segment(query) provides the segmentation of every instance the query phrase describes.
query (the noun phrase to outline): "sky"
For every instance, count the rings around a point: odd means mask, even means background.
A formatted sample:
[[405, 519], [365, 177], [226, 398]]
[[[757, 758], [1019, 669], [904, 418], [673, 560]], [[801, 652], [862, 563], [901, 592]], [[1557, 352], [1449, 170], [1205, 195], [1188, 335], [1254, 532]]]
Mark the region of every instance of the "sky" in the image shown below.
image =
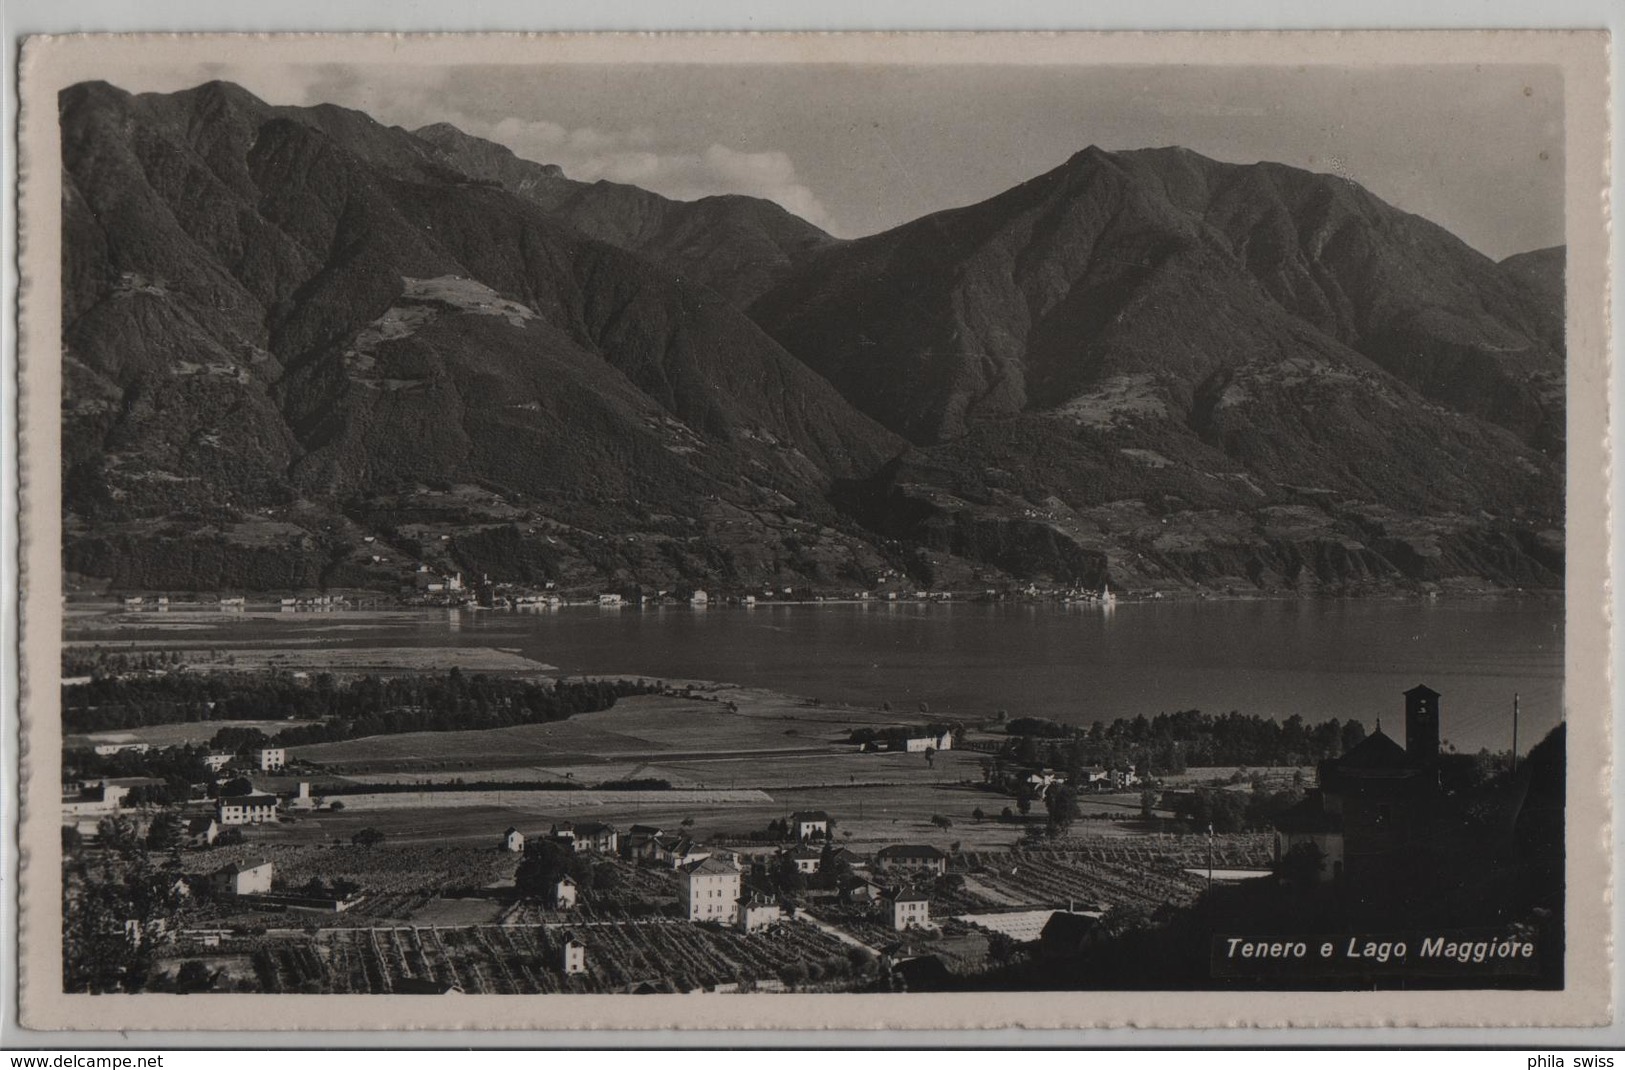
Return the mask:
[[172, 91], [215, 78], [234, 81], [274, 104], [338, 103], [408, 129], [440, 121], [504, 144], [526, 159], [557, 164], [573, 179], [625, 181], [680, 200], [728, 192], [766, 197], [842, 238], [876, 233], [933, 211], [974, 203], [1051, 169], [1091, 144], [1110, 150], [1177, 145], [1229, 162], [1273, 161], [1352, 178], [1386, 201], [1436, 222], [1494, 259], [1563, 242], [1563, 113], [1561, 73], [1551, 66], [1350, 67], [1056, 66], [595, 65], [451, 66], [209, 64], [124, 71], [117, 84], [132, 91]]

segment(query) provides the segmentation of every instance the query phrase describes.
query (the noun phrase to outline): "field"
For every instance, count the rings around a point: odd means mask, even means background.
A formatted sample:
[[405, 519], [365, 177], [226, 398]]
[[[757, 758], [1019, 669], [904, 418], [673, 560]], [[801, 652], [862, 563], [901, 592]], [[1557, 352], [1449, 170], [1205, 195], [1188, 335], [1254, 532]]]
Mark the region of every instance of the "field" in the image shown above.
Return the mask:
[[68, 736], [64, 740], [64, 746], [79, 747], [105, 743], [128, 743], [141, 742], [160, 747], [205, 743], [223, 728], [257, 729], [270, 733], [283, 729], [314, 723], [309, 721], [283, 720], [213, 720], [184, 723], [153, 725]]
[[705, 760], [730, 756], [761, 757], [851, 753], [855, 749], [841, 743], [853, 728], [899, 723], [892, 715], [867, 710], [816, 707], [804, 701], [759, 690], [718, 687], [692, 699], [666, 695], [642, 695], [623, 699], [612, 709], [555, 722], [486, 731], [405, 734], [299, 747], [290, 752], [301, 758], [346, 773], [389, 772], [442, 768], [499, 769], [533, 766], [548, 768], [607, 762]]
[[[326, 930], [312, 935], [283, 930], [246, 941], [229, 939], [217, 950], [184, 935], [160, 969], [176, 969], [183, 960], [200, 960], [213, 969], [225, 969], [232, 981], [250, 981], [256, 991], [388, 994], [426, 983], [453, 984], [466, 993], [518, 994], [626, 992], [647, 984], [652, 991], [673, 992], [742, 988], [783, 989], [783, 975], [807, 979], [809, 964], [817, 969], [823, 991], [849, 985], [857, 972], [843, 944], [808, 924], [790, 922], [756, 934], [670, 921], [599, 917], [577, 921], [567, 925], [392, 926]], [[562, 946], [571, 937], [586, 947], [586, 973], [566, 977], [562, 970]]]

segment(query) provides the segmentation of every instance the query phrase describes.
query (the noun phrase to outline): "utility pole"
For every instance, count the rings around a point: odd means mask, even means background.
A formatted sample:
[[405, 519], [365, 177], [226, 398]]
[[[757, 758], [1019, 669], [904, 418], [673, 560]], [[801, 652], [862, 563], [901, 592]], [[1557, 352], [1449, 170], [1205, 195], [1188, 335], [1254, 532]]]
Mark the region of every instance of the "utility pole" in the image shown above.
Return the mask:
[[1208, 878], [1207, 891], [1211, 893], [1213, 882], [1213, 862], [1214, 840], [1214, 830], [1211, 821], [1208, 826]]
[[1514, 698], [1512, 745], [1511, 772], [1516, 773], [1519, 754], [1518, 745], [1519, 696], [1515, 691]]

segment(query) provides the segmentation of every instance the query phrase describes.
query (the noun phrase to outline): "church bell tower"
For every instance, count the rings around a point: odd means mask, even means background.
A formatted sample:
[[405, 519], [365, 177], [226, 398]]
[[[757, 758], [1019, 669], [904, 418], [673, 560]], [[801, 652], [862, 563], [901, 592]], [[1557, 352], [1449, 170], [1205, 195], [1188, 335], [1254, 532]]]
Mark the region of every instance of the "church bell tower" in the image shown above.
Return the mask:
[[1440, 748], [1439, 694], [1423, 684], [1404, 692], [1405, 704], [1405, 750], [1410, 761], [1419, 764], [1431, 763], [1439, 757]]

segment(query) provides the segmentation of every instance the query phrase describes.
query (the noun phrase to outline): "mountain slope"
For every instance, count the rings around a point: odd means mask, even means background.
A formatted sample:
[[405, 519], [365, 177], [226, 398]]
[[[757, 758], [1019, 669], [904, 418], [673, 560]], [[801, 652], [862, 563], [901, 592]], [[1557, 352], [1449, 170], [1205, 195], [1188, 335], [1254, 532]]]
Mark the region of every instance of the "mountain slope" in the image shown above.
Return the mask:
[[[900, 446], [710, 290], [678, 282], [645, 260], [562, 227], [533, 205], [450, 170], [409, 135], [339, 109], [270, 109], [235, 87], [212, 85], [190, 93], [136, 98], [100, 84], [63, 93], [64, 164], [69, 181], [64, 335], [71, 376], [69, 508], [98, 527], [142, 525], [181, 512], [214, 519], [213, 535], [232, 530], [231, 508], [336, 512], [342, 504], [423, 484], [477, 484], [572, 527], [577, 551], [614, 533], [665, 528], [659, 542], [703, 536], [705, 503], [715, 499], [751, 513], [749, 528], [836, 520], [822, 495], [832, 479], [870, 472]], [[858, 538], [832, 536], [833, 568], [861, 572], [855, 556], [874, 557]], [[296, 534], [297, 550], [350, 561], [354, 545]]]
[[770, 201], [745, 196], [712, 196], [690, 202], [674, 201], [634, 186], [603, 181], [588, 183], [569, 180], [558, 167], [522, 160], [506, 148], [441, 123], [418, 129], [415, 135], [441, 151], [447, 161], [472, 177], [492, 182], [543, 207], [549, 214], [590, 236], [645, 255], [684, 279], [704, 284], [743, 308], [810, 252], [835, 242], [829, 235]]
[[[1227, 166], [1179, 149], [1111, 154], [1089, 148], [1059, 168], [987, 201], [818, 252], [752, 306], [752, 316], [856, 405], [918, 445], [918, 450], [852, 492], [848, 507], [891, 536], [975, 557], [1046, 559], [1090, 583], [1109, 573], [1133, 582], [1180, 582], [1217, 572], [1241, 583], [1337, 584], [1366, 575], [1402, 573], [1418, 579], [1472, 573], [1510, 583], [1552, 583], [1561, 573], [1563, 378], [1561, 288], [1529, 284], [1515, 263], [1497, 266], [1433, 224], [1393, 209], [1347, 181], [1275, 165]], [[1279, 552], [1293, 530], [1312, 542]]]
[[580, 183], [446, 127], [407, 132], [341, 107], [276, 108], [227, 83], [141, 97], [89, 82], [62, 93], [65, 557], [68, 570], [134, 589], [396, 587], [418, 562], [506, 581], [588, 590], [646, 585], [986, 588], [1027, 583], [1326, 591], [1432, 584], [1558, 586], [1562, 578], [1562, 250], [1488, 262], [1444, 232], [1341, 181], [1269, 165], [1241, 169], [1178, 151], [1080, 154], [1065, 166], [983, 203], [842, 243], [765, 202], [736, 197], [677, 203], [631, 187]]
[[[1229, 321], [1244, 316], [1243, 335], [1268, 314], [1302, 322], [1332, 350], [1352, 350], [1441, 405], [1498, 423], [1537, 445], [1561, 441], [1561, 396], [1549, 388], [1563, 373], [1561, 318], [1553, 319], [1548, 303], [1442, 229], [1389, 207], [1348, 181], [1271, 164], [1228, 166], [1183, 150], [1107, 153], [1091, 147], [1051, 172], [980, 204], [923, 218], [884, 234], [823, 250], [752, 307], [760, 323], [873, 415], [921, 444], [957, 436], [972, 419], [1051, 409], [1097, 392], [1103, 380], [1153, 369], [1187, 382], [1244, 357]], [[1188, 398], [1165, 398], [1184, 409]]]

